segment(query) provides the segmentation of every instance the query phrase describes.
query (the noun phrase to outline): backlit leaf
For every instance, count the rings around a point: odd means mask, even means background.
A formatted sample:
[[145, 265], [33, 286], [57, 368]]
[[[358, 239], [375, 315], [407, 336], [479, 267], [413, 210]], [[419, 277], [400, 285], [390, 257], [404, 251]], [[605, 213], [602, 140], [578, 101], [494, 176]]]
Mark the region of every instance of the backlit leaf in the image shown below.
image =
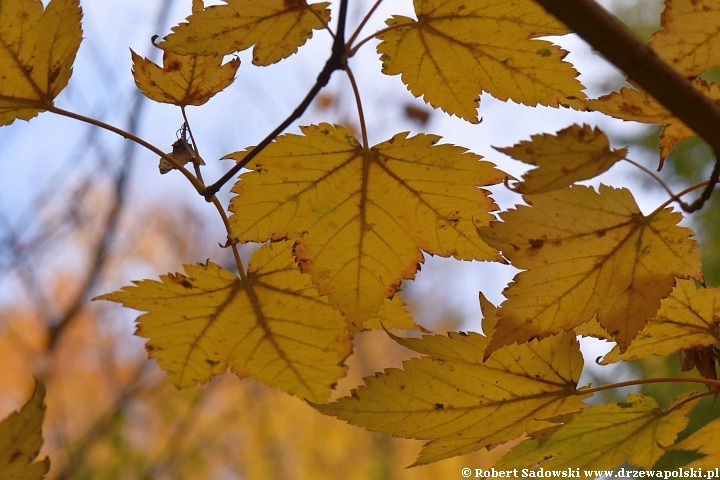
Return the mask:
[[16, 119], [28, 120], [51, 107], [55, 98], [67, 84], [72, 72], [72, 65], [81, 41], [82, 32], [80, 22], [82, 13], [77, 0], [51, 0], [43, 12], [43, 4], [36, 0], [0, 0], [0, 126], [11, 124]]
[[662, 300], [660, 309], [655, 317], [648, 319], [647, 324], [622, 355], [616, 347], [603, 358], [602, 365], [619, 361], [643, 358], [654, 355], [668, 356], [680, 350], [701, 346], [709, 346], [720, 342], [718, 327], [720, 320], [720, 290], [713, 288], [697, 288], [693, 280], [679, 280], [669, 297]]
[[[451, 333], [448, 337], [441, 335], [405, 339], [393, 336], [398, 343], [431, 357], [409, 360], [403, 363], [404, 370], [392, 369], [365, 379], [366, 385], [355, 389], [350, 397], [344, 397], [330, 404], [315, 406], [322, 412], [375, 432], [390, 433], [394, 436], [429, 440], [414, 465], [422, 465], [480, 449], [553, 425], [544, 419], [583, 408], [582, 396], [575, 389], [584, 363], [574, 334], [566, 333], [539, 341], [503, 348], [484, 363], [482, 358], [489, 339], [476, 333]], [[492, 311], [484, 313], [492, 317]]]
[[525, 163], [538, 166], [523, 176], [523, 182], [516, 185], [514, 189], [525, 194], [537, 194], [564, 188], [578, 181], [595, 177], [608, 169], [627, 154], [627, 149], [611, 150], [609, 141], [603, 132], [587, 125], [573, 125], [553, 135], [545, 134], [532, 136], [530, 141], [523, 141], [512, 147], [503, 148], [493, 147], [497, 150]]
[[0, 423], [0, 480], [41, 480], [49, 470], [50, 462], [47, 457], [41, 461], [34, 462], [43, 443], [42, 432], [42, 427], [45, 411], [44, 399], [45, 395], [45, 386], [37, 381], [32, 398], [24, 405], [20, 411], [12, 413]]
[[313, 35], [313, 30], [322, 29], [330, 18], [328, 3], [307, 4], [305, 0], [225, 0], [226, 4], [210, 6], [188, 17], [186, 22], [172, 28], [173, 32], [165, 38], [160, 47], [166, 50], [183, 55], [223, 55], [244, 50], [253, 46], [253, 64], [263, 66], [275, 63], [295, 53]]
[[707, 470], [714, 471], [720, 464], [720, 449], [717, 447], [720, 441], [720, 419], [716, 419], [707, 424], [697, 431], [671, 448], [674, 450], [693, 450], [706, 455], [701, 458], [695, 460], [689, 464], [684, 466], [684, 468], [703, 468]]
[[[392, 139], [365, 150], [345, 127], [323, 124], [301, 128], [304, 135], [283, 134], [247, 165], [253, 172], [243, 174], [233, 190], [238, 195], [231, 200], [231, 237], [246, 242], [297, 238], [294, 252], [303, 271], [309, 273], [322, 296], [328, 294], [330, 302], [343, 313], [352, 331], [361, 330], [364, 321], [380, 308], [385, 298], [392, 298], [403, 278], [412, 278], [423, 259], [421, 249], [429, 253], [461, 259], [499, 260], [500, 256], [478, 237], [477, 228], [488, 224], [496, 206], [488, 197], [488, 192], [476, 187], [498, 183], [505, 175], [466, 149], [450, 145], [436, 145], [440, 136], [422, 134], [408, 138], [406, 133], [397, 134]], [[246, 156], [246, 151], [227, 155], [237, 160]]]
[[242, 378], [253, 374], [257, 379], [295, 395], [315, 401], [325, 401], [334, 382], [344, 374], [346, 368], [342, 363], [349, 353], [351, 348], [342, 319], [326, 301], [318, 296], [308, 277], [299, 272], [292, 259], [290, 242], [262, 246], [251, 258], [246, 278], [242, 279], [213, 263], [184, 266], [186, 274], [172, 274], [161, 276], [161, 282], [146, 280], [98, 298], [119, 302], [127, 307], [150, 312], [139, 316], [137, 334], [150, 340], [145, 344], [149, 352], [168, 373], [172, 382], [181, 388], [207, 382], [211, 377], [222, 373], [229, 367]]
[[429, 334], [429, 331], [416, 323], [406, 309], [403, 300], [397, 295], [390, 299], [386, 299], [383, 304], [380, 310], [363, 323], [363, 328], [367, 330], [371, 329], [380, 330], [385, 329], [389, 330], [393, 329], [420, 330]]
[[169, 52], [164, 52], [162, 69], [152, 61], [138, 55], [131, 50], [133, 65], [133, 74], [136, 84], [143, 94], [154, 101], [173, 104], [178, 106], [201, 105], [205, 103], [213, 96], [231, 84], [234, 80], [236, 72], [240, 64], [240, 60], [235, 58], [222, 65], [222, 56], [177, 55]]
[[645, 470], [650, 469], [664, 452], [663, 446], [671, 445], [689, 421], [684, 415], [697, 403], [691, 401], [666, 415], [653, 398], [637, 394], [628, 394], [626, 403], [613, 403], [585, 408], [579, 413], [567, 415], [562, 425], [530, 434], [531, 438], [523, 442], [500, 460], [497, 469], [526, 468], [541, 462], [539, 466], [546, 470], [582, 469], [611, 470], [626, 461]]
[[720, 66], [720, 31], [717, 27], [720, 23], [720, 3], [715, 0], [665, 0], [665, 9], [661, 18], [662, 30], [654, 33], [650, 39], [649, 46], [664, 60], [685, 76], [694, 77], [706, 71], [714, 69]]
[[[623, 87], [619, 92], [614, 92], [594, 100], [589, 100], [585, 102], [589, 108], [617, 118], [643, 123], [660, 124], [667, 124], [661, 133], [659, 146], [661, 165], [670, 153], [675, 144], [687, 138], [691, 137], [696, 134], [669, 111], [646, 92]], [[716, 102], [720, 102], [720, 85], [713, 83], [709, 84], [699, 77], [692, 82], [695, 87]]]
[[481, 229], [481, 236], [492, 246], [501, 250], [514, 266], [523, 270], [503, 292], [506, 298], [498, 312], [500, 319], [488, 351], [515, 342], [523, 342], [573, 328], [594, 318], [609, 332], [623, 352], [644, 325], [648, 317], [654, 316], [660, 306], [660, 300], [671, 293], [676, 277], [702, 279], [697, 243], [689, 238], [693, 233], [687, 228], [678, 226], [681, 215], [666, 207], [647, 216], [642, 214], [629, 191], [600, 185], [599, 193], [590, 187], [576, 185], [567, 189], [525, 197], [530, 206], [519, 206], [500, 215], [504, 222], [493, 222], [490, 227]]
[[533, 1], [478, 0], [471, 2], [463, 0], [414, 0], [416, 19], [396, 15], [386, 21], [388, 26], [403, 24], [377, 37], [383, 41], [377, 46], [383, 63], [383, 72], [389, 75], [401, 75], [402, 80], [416, 97], [423, 96], [425, 101], [435, 107], [474, 123], [478, 123], [477, 110], [480, 93], [484, 91], [501, 100], [510, 100], [527, 105], [562, 105], [581, 106], [578, 100], [585, 97], [581, 91], [583, 87], [576, 78], [577, 73], [569, 63], [561, 61], [567, 52], [547, 41], [532, 39], [540, 36], [564, 34], [568, 30]]

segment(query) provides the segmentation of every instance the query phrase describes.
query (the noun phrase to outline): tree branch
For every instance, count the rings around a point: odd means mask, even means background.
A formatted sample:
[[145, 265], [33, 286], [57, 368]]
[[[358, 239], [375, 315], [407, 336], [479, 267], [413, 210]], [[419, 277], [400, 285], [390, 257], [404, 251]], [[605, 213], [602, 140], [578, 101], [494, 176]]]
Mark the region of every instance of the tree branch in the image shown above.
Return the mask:
[[639, 40], [620, 22], [593, 0], [534, 0], [578, 34], [582, 38], [664, 106], [709, 144], [716, 154], [716, 161], [709, 183], [698, 199], [690, 205], [683, 203], [682, 208], [689, 212], [699, 210], [709, 197], [720, 175], [720, 162], [717, 155], [720, 150], [720, 107], [694, 87], [690, 82], [657, 56], [650, 48]]
[[331, 76], [334, 71], [343, 69], [346, 63], [345, 29], [348, 0], [341, 0], [337, 32], [333, 43], [332, 52], [323, 69], [318, 76], [316, 82], [303, 100], [293, 112], [285, 120], [246, 155], [243, 159], [213, 184], [207, 187], [204, 194], [206, 201], [211, 202], [213, 197], [223, 185], [236, 176], [240, 170], [244, 167], [279, 135], [304, 113], [314, 98], [329, 81]]

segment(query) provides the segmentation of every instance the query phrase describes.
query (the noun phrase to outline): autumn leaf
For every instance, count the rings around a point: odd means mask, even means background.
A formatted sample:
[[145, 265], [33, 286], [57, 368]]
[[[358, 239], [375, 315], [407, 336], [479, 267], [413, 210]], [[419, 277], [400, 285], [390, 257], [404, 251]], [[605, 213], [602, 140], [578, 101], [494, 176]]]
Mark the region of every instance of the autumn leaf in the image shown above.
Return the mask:
[[77, 0], [51, 0], [43, 12], [43, 4], [35, 0], [0, 0], [0, 95], [0, 126], [11, 124], [16, 119], [29, 120], [52, 106], [54, 100], [67, 84], [72, 72], [72, 65], [81, 41], [82, 32], [80, 22], [82, 13]]
[[[302, 128], [303, 135], [287, 134], [279, 137], [247, 165], [255, 171], [243, 174], [232, 191], [238, 195], [231, 200], [231, 238], [246, 242], [297, 238], [294, 252], [303, 271], [310, 274], [321, 295], [329, 295], [330, 302], [343, 313], [352, 331], [361, 330], [363, 322], [379, 309], [385, 299], [394, 296], [402, 279], [413, 277], [423, 259], [421, 249], [429, 253], [461, 259], [500, 260], [500, 256], [477, 236], [477, 228], [488, 224], [496, 207], [488, 197], [488, 192], [476, 187], [498, 183], [505, 175], [466, 149], [450, 145], [435, 145], [441, 137], [422, 134], [408, 138], [406, 132], [366, 150], [345, 127], [322, 124]], [[226, 156], [238, 160], [248, 153], [244, 151]]]
[[313, 30], [323, 29], [331, 17], [327, 2], [308, 5], [305, 0], [224, 0], [226, 4], [210, 6], [201, 11], [197, 11], [187, 18], [188, 22], [173, 27], [173, 32], [158, 45], [165, 50], [182, 55], [223, 55], [244, 50], [253, 46], [253, 64], [263, 66], [275, 63], [293, 54], [312, 36]]
[[665, 9], [661, 17], [662, 30], [654, 33], [651, 38], [648, 45], [664, 60], [686, 77], [695, 77], [704, 72], [720, 67], [720, 31], [717, 26], [720, 22], [720, 4], [714, 0], [665, 0]]
[[138, 55], [131, 50], [133, 65], [133, 74], [136, 84], [146, 97], [154, 101], [182, 106], [193, 105], [198, 106], [204, 104], [213, 96], [231, 84], [234, 80], [236, 72], [240, 64], [240, 60], [236, 57], [223, 65], [221, 56], [178, 55], [168, 52], [164, 52], [162, 69], [152, 61]]
[[42, 432], [42, 427], [45, 411], [44, 399], [45, 395], [45, 388], [43, 384], [36, 381], [35, 388], [32, 398], [18, 411], [11, 414], [0, 423], [0, 479], [5, 480], [39, 480], [45, 478], [45, 474], [49, 471], [50, 462], [47, 457], [38, 462], [34, 462], [43, 443]]
[[363, 323], [363, 329], [368, 330], [384, 330], [400, 329], [411, 330], [419, 330], [429, 334], [429, 331], [416, 323], [406, 309], [405, 302], [397, 295], [390, 299], [386, 299], [383, 304], [380, 310]]
[[161, 367], [167, 371], [173, 384], [180, 388], [207, 382], [211, 377], [222, 373], [229, 367], [241, 377], [252, 375], [259, 380], [292, 394], [318, 402], [325, 401], [335, 381], [344, 375], [346, 368], [341, 362], [349, 355], [351, 346], [346, 334], [343, 321], [326, 301], [318, 296], [309, 279], [298, 271], [292, 259], [290, 242], [262, 246], [251, 258], [247, 275], [241, 278], [213, 263], [184, 266], [186, 274], [172, 274], [161, 276], [161, 282], [144, 280], [116, 292], [98, 298], [122, 303], [126, 307], [150, 312], [139, 316], [137, 334], [150, 340], [145, 344], [151, 357], [157, 358]]
[[[537, 342], [503, 348], [484, 363], [482, 358], [489, 339], [476, 333], [451, 333], [448, 337], [441, 335], [407, 338], [392, 336], [399, 344], [430, 356], [403, 362], [403, 370], [386, 368], [385, 373], [366, 378], [365, 385], [355, 389], [350, 397], [344, 397], [330, 404], [314, 406], [321, 412], [375, 432], [390, 433], [397, 437], [429, 440], [414, 465], [421, 465], [464, 454], [520, 436], [524, 432], [531, 432], [553, 425], [543, 419], [578, 410], [584, 406], [576, 387], [584, 362], [573, 333], [565, 333]], [[486, 303], [484, 314], [492, 319], [494, 307]]]
[[498, 469], [530, 467], [536, 464], [546, 470], [554, 470], [591, 468], [595, 470], [612, 470], [625, 461], [643, 469], [649, 470], [665, 451], [661, 446], [671, 445], [689, 421], [684, 415], [698, 402], [692, 401], [668, 413], [664, 412], [653, 398], [637, 394], [628, 394], [626, 402], [587, 407], [578, 413], [567, 415], [562, 425], [531, 433], [531, 438], [521, 443], [499, 461]]
[[[646, 92], [623, 87], [619, 92], [614, 92], [596, 99], [586, 101], [586, 105], [592, 110], [599, 111], [608, 115], [625, 120], [643, 123], [660, 124], [665, 124], [666, 126], [661, 133], [659, 145], [660, 157], [660, 169], [671, 151], [678, 142], [695, 135], [695, 133], [669, 111]], [[720, 102], [720, 85], [713, 83], [708, 84], [705, 80], [698, 78], [692, 82], [695, 87], [715, 102]]]
[[655, 316], [649, 319], [646, 326], [634, 340], [622, 355], [616, 347], [603, 358], [602, 365], [619, 361], [645, 358], [653, 355], [668, 356], [680, 350], [701, 346], [709, 346], [720, 342], [718, 327], [720, 320], [720, 290], [713, 288], [697, 288], [693, 280], [679, 280], [669, 297], [661, 301], [660, 309]]
[[393, 28], [377, 37], [382, 40], [378, 47], [383, 65], [383, 72], [389, 75], [401, 75], [402, 80], [416, 97], [422, 96], [430, 105], [474, 123], [478, 123], [477, 110], [480, 94], [484, 91], [501, 100], [511, 100], [526, 105], [567, 105], [581, 107], [579, 100], [585, 98], [575, 70], [569, 63], [561, 61], [567, 52], [547, 41], [533, 39], [542, 36], [565, 34], [568, 29], [530, 0], [509, 2], [498, 0], [482, 0], [471, 2], [460, 0], [414, 0], [416, 19], [396, 15], [385, 22]]
[[539, 194], [563, 188], [581, 180], [592, 178], [606, 171], [619, 160], [623, 159], [627, 153], [627, 149], [611, 150], [609, 141], [603, 132], [587, 125], [573, 125], [554, 134], [532, 135], [531, 141], [523, 141], [511, 147], [504, 148], [492, 147], [497, 150], [525, 163], [539, 166], [523, 176], [523, 182], [515, 185], [515, 191], [526, 194]]
[[660, 306], [660, 300], [671, 293], [676, 277], [702, 279], [697, 243], [689, 238], [693, 233], [689, 228], [677, 226], [682, 214], [672, 212], [671, 208], [659, 209], [647, 216], [642, 214], [629, 191], [600, 185], [599, 193], [590, 187], [576, 185], [569, 188], [544, 194], [523, 197], [532, 206], [521, 206], [500, 214], [502, 220], [480, 230], [481, 237], [490, 245], [501, 250], [514, 266], [523, 270], [503, 292], [507, 299], [499, 308], [500, 319], [486, 356], [505, 344], [519, 343], [569, 330], [594, 318], [609, 332], [623, 352]]
[[704, 456], [693, 461], [689, 464], [684, 466], [685, 469], [694, 468], [702, 468], [712, 471], [716, 468], [720, 462], [720, 451], [717, 447], [720, 437], [720, 419], [715, 419], [685, 439], [672, 446], [672, 450], [696, 451], [698, 453], [704, 454]]

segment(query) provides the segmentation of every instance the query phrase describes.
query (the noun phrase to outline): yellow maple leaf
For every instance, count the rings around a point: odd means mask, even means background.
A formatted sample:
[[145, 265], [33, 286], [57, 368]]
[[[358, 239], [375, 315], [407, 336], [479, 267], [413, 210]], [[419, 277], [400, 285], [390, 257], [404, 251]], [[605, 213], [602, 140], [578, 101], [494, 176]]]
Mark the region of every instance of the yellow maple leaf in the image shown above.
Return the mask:
[[178, 55], [168, 52], [164, 52], [162, 69], [152, 61], [138, 55], [131, 50], [133, 65], [132, 71], [136, 84], [146, 97], [158, 102], [168, 103], [180, 106], [194, 105], [198, 106], [204, 104], [213, 96], [228, 86], [234, 81], [236, 72], [240, 64], [240, 60], [236, 57], [223, 65], [221, 56]]
[[43, 384], [36, 381], [35, 390], [30, 400], [17, 412], [12, 413], [0, 423], [0, 478], [4, 480], [41, 480], [49, 470], [50, 462], [47, 457], [38, 462], [34, 462], [43, 443], [42, 434], [42, 427], [45, 411], [44, 399], [45, 395], [45, 388]]
[[688, 421], [685, 415], [697, 402], [693, 400], [666, 414], [653, 398], [637, 394], [628, 394], [626, 402], [587, 407], [578, 413], [567, 415], [563, 424], [530, 434], [531, 438], [521, 443], [499, 461], [497, 469], [526, 468], [537, 464], [545, 470], [583, 469], [608, 470], [613, 469], [625, 461], [644, 469], [650, 469], [665, 451], [662, 447], [674, 443], [678, 433], [684, 429]]
[[717, 27], [720, 22], [720, 4], [715, 0], [665, 0], [665, 9], [661, 18], [662, 30], [656, 32], [650, 37], [649, 45], [659, 56], [686, 77], [694, 77], [706, 71], [714, 69], [720, 66], [720, 32]]
[[67, 84], [72, 72], [72, 65], [81, 41], [82, 32], [80, 23], [82, 15], [78, 0], [51, 0], [43, 12], [43, 4], [36, 0], [0, 0], [0, 85], [0, 126], [11, 124], [16, 119], [28, 120], [51, 107], [55, 98]]
[[137, 334], [150, 340], [145, 344], [151, 357], [157, 358], [161, 367], [168, 371], [171, 381], [180, 388], [206, 382], [229, 367], [241, 377], [252, 375], [259, 380], [295, 395], [315, 401], [325, 401], [335, 381], [344, 375], [346, 368], [342, 363], [352, 349], [342, 319], [314, 289], [308, 276], [302, 275], [293, 262], [290, 242], [262, 246], [251, 258], [246, 278], [241, 278], [213, 263], [184, 266], [186, 273], [161, 276], [161, 282], [144, 280], [116, 292], [98, 298], [122, 303], [126, 307], [150, 312], [139, 316]]
[[619, 361], [645, 358], [653, 355], [668, 356], [680, 350], [720, 343], [720, 335], [718, 335], [718, 324], [720, 320], [720, 290], [713, 288], [697, 288], [693, 280], [679, 280], [669, 297], [662, 299], [660, 309], [655, 317], [649, 318], [646, 326], [632, 342], [626, 351], [621, 355], [617, 346], [603, 358], [602, 365]]
[[227, 4], [210, 6], [201, 11], [197, 11], [187, 18], [188, 22], [173, 27], [173, 33], [167, 36], [159, 46], [165, 50], [184, 55], [223, 55], [247, 49], [254, 45], [253, 54], [253, 64], [263, 66], [275, 63], [295, 53], [312, 35], [314, 30], [323, 28], [330, 18], [328, 3], [307, 4], [305, 0], [224, 0]]
[[[586, 101], [587, 108], [624, 120], [655, 124], [665, 124], [666, 126], [661, 133], [659, 145], [661, 169], [664, 161], [678, 142], [695, 135], [693, 131], [656, 100], [644, 91], [624, 87], [618, 92], [614, 92], [596, 99]], [[699, 78], [692, 81], [694, 86], [715, 102], [720, 102], [720, 85], [713, 83], [708, 84], [705, 80]]]
[[592, 178], [606, 171], [619, 160], [623, 159], [627, 153], [627, 149], [611, 150], [608, 138], [601, 130], [586, 125], [573, 125], [553, 135], [545, 134], [532, 136], [530, 141], [523, 141], [511, 147], [501, 148], [493, 147], [517, 160], [540, 167], [523, 175], [523, 182], [514, 186], [515, 190], [525, 194], [537, 194], [564, 188], [578, 181]]
[[383, 65], [383, 72], [389, 75], [401, 74], [402, 80], [416, 97], [422, 96], [430, 105], [474, 123], [478, 123], [477, 110], [480, 94], [484, 91], [501, 100], [510, 100], [527, 105], [565, 105], [581, 107], [583, 85], [576, 79], [577, 73], [569, 63], [561, 61], [567, 52], [547, 41], [534, 39], [535, 37], [568, 33], [566, 28], [531, 0], [519, 0], [511, 2], [496, 0], [481, 0], [470, 2], [463, 0], [414, 0], [416, 19], [396, 15], [386, 21], [388, 26], [404, 24], [377, 37], [382, 40], [378, 47]]
[[[488, 224], [496, 207], [486, 191], [476, 187], [499, 183], [505, 175], [491, 164], [457, 146], [436, 144], [440, 137], [422, 134], [408, 138], [406, 133], [397, 134], [391, 139], [366, 150], [357, 141], [350, 131], [344, 127], [322, 124], [302, 128], [304, 135], [287, 134], [279, 137], [247, 165], [253, 172], [243, 174], [233, 190], [238, 195], [231, 200], [230, 236], [242, 242], [297, 238], [294, 252], [304, 272], [310, 273], [320, 293], [329, 296], [330, 302], [343, 313], [352, 331], [361, 330], [363, 322], [379, 309], [385, 299], [394, 296], [402, 279], [413, 277], [423, 259], [421, 249], [429, 253], [461, 259], [500, 260], [498, 253], [479, 238], [477, 228]], [[227, 158], [242, 159], [248, 151], [232, 153]]]
[[506, 298], [499, 310], [500, 320], [486, 355], [503, 345], [539, 338], [573, 328], [594, 318], [610, 333], [623, 352], [659, 307], [661, 299], [668, 295], [675, 284], [676, 277], [702, 279], [697, 243], [689, 238], [693, 233], [690, 229], [676, 225], [682, 216], [670, 208], [660, 209], [647, 216], [642, 214], [629, 191], [600, 185], [599, 193], [590, 187], [576, 185], [567, 189], [525, 197], [530, 206], [519, 206], [500, 215], [503, 220], [480, 230], [481, 235], [489, 245], [501, 250], [514, 266], [524, 269], [504, 291]]
[[720, 463], [720, 451], [717, 446], [720, 441], [720, 419], [715, 419], [705, 425], [697, 431], [677, 444], [672, 446], [671, 450], [683, 450], [688, 451], [693, 450], [705, 455], [701, 458], [695, 460], [683, 467], [687, 469], [692, 468], [702, 468], [712, 471], [716, 469]]
[[386, 299], [383, 304], [380, 310], [363, 323], [363, 329], [368, 330], [380, 330], [384, 329], [389, 330], [394, 329], [419, 330], [428, 333], [430, 332], [416, 323], [406, 309], [404, 301], [397, 295], [390, 299]]
[[[351, 395], [329, 404], [315, 406], [321, 412], [375, 432], [389, 433], [394, 436], [429, 440], [414, 465], [421, 465], [472, 452], [552, 425], [543, 419], [582, 409], [583, 403], [576, 387], [584, 362], [574, 333], [567, 333], [527, 344], [503, 348], [483, 363], [483, 354], [489, 339], [476, 333], [450, 332], [448, 337], [441, 335], [425, 336], [421, 339], [393, 337], [398, 343], [428, 356], [403, 362], [403, 370], [386, 368], [385, 373], [366, 378], [365, 385], [354, 390]], [[492, 319], [494, 307], [485, 302], [485, 316]]]

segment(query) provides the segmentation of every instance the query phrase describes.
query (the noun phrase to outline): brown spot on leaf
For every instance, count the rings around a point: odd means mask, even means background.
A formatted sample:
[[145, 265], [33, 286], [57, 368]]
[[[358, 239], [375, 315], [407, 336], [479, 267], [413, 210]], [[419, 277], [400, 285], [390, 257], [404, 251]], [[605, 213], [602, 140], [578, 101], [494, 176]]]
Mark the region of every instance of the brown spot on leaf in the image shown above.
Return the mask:
[[441, 410], [444, 409], [444, 405], [441, 403], [436, 403], [435, 405], [435, 409], [437, 410]]
[[538, 250], [542, 248], [544, 246], [545, 240], [541, 239], [530, 239], [529, 241], [531, 249], [534, 250]]

